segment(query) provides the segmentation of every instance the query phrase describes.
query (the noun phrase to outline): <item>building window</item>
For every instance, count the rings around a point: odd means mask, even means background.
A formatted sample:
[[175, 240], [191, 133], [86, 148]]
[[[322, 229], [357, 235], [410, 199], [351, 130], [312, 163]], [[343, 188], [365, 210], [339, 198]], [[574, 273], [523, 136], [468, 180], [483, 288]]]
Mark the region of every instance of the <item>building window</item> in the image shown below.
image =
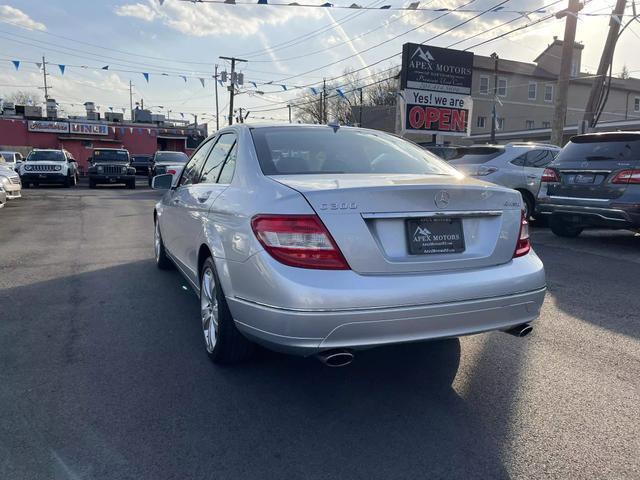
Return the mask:
[[635, 97], [634, 102], [634, 111], [636, 112], [640, 112], [640, 97]]
[[577, 77], [579, 72], [578, 71], [578, 64], [576, 60], [575, 59], [572, 61], [571, 68], [571, 77]]
[[498, 80], [497, 95], [502, 97], [506, 97], [507, 93], [507, 79], [505, 78], [499, 78]]
[[496, 125], [498, 130], [503, 130], [504, 128], [505, 123], [505, 119], [502, 117], [497, 117], [496, 120]]
[[489, 94], [489, 77], [485, 76], [480, 76], [480, 80], [479, 93], [485, 95]]
[[486, 123], [486, 117], [482, 116], [478, 116], [477, 119], [477, 124], [476, 124], [478, 128], [484, 128]]
[[545, 89], [544, 98], [545, 102], [553, 102], [553, 85], [549, 84], [547, 84], [546, 86], [545, 84]]
[[531, 100], [536, 100], [537, 96], [537, 84], [535, 83], [529, 83], [528, 88], [528, 99]]
[[526, 120], [526, 129], [534, 129], [535, 127], [535, 121], [533, 120]]
[[550, 128], [550, 122], [548, 121], [543, 121], [542, 124], [542, 128]]

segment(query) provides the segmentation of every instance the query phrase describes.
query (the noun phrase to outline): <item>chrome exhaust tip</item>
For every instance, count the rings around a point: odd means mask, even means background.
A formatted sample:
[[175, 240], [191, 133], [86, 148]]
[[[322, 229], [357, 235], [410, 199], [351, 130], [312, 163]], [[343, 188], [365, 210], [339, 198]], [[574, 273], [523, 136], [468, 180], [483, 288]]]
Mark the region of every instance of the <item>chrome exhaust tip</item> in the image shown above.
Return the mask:
[[331, 367], [343, 367], [348, 365], [352, 362], [354, 357], [353, 353], [347, 350], [340, 349], [338, 350], [330, 350], [322, 352], [317, 355], [318, 360], [325, 365]]
[[509, 329], [510, 330], [505, 330], [505, 333], [521, 338], [526, 336], [531, 333], [533, 329], [531, 325], [527, 323], [519, 325], [518, 325]]

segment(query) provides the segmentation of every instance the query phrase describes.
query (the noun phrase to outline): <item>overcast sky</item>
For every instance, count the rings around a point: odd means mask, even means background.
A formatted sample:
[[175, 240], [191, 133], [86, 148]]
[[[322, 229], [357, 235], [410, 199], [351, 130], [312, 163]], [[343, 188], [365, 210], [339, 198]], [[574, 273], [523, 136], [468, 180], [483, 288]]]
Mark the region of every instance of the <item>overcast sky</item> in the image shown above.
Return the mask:
[[[371, 65], [399, 52], [404, 42], [422, 42], [472, 17], [475, 13], [452, 13], [435, 20], [442, 12], [425, 11], [361, 10], [252, 5], [197, 4], [176, 0], [166, 0], [162, 6], [158, 0], [24, 0], [4, 2], [0, 1], [0, 98], [15, 90], [37, 91], [42, 84], [42, 74], [35, 62], [46, 56], [51, 94], [69, 114], [82, 113], [84, 101], [95, 101], [106, 112], [110, 106], [116, 111], [129, 106], [129, 81], [133, 82], [134, 102], [143, 98], [145, 104], [158, 112], [161, 104], [175, 119], [195, 113], [209, 121], [215, 113], [212, 76], [215, 63], [228, 70], [228, 66], [219, 56], [240, 56], [251, 61], [239, 65], [244, 74], [246, 90], [255, 90], [250, 81], [255, 81], [264, 95], [246, 93], [236, 97], [236, 106], [249, 108], [256, 122], [263, 116], [286, 121], [287, 111], [282, 102], [293, 101], [300, 92], [293, 87], [321, 84], [323, 76], [329, 78], [342, 74], [346, 68], [359, 69], [364, 84], [375, 71], [389, 69], [400, 61], [397, 57]], [[530, 13], [526, 17], [514, 12], [530, 12], [554, 1], [512, 0], [504, 3], [502, 12], [488, 13], [427, 43], [445, 47], [460, 41], [454, 48], [463, 49], [540, 18], [545, 14]], [[487, 55], [495, 51], [503, 58], [530, 62], [551, 42], [554, 35], [563, 36], [564, 21], [552, 19], [474, 49], [474, 53]], [[577, 39], [584, 43], [582, 70], [595, 72], [610, 21], [607, 16], [580, 16]], [[640, 40], [640, 22], [623, 33], [615, 54], [614, 71], [619, 72], [625, 64], [634, 76], [640, 77], [640, 56], [636, 53]], [[470, 0], [425, 0], [419, 5], [426, 8], [457, 8]], [[582, 12], [610, 13], [614, 1], [592, 0]], [[411, 1], [387, 0], [364, 2], [360, 5], [404, 7]], [[500, 1], [476, 0], [464, 8], [480, 11], [498, 5]], [[219, 88], [221, 116], [228, 103], [227, 91]], [[545, 10], [552, 13], [567, 4], [564, 0]], [[509, 25], [484, 33], [488, 29], [514, 19]], [[350, 5], [354, 0], [335, 0], [335, 5]], [[319, 0], [298, 0], [299, 3], [324, 3]], [[11, 60], [21, 61], [17, 72]], [[141, 72], [149, 73], [148, 83]], [[66, 65], [63, 76], [59, 65]]]

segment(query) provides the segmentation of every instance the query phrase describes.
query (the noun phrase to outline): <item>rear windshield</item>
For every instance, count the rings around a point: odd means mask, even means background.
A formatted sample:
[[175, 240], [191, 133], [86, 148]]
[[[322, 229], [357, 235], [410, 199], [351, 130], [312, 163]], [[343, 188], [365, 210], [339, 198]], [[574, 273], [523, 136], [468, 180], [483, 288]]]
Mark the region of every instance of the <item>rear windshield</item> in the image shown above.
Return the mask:
[[461, 147], [457, 149], [455, 157], [449, 161], [453, 165], [483, 164], [501, 155], [504, 151], [504, 149], [500, 147]]
[[155, 161], [158, 162], [186, 163], [188, 159], [187, 155], [182, 152], [157, 152], [155, 155]]
[[3, 159], [7, 162], [14, 162], [15, 160], [15, 154], [11, 153], [0, 153], [0, 157], [5, 158]]
[[64, 161], [65, 159], [64, 155], [62, 151], [32, 151], [27, 158], [27, 161]]
[[132, 161], [143, 162], [148, 161], [152, 158], [148, 155], [132, 155], [131, 158]]
[[622, 134], [602, 135], [588, 135], [573, 137], [569, 143], [564, 147], [554, 161], [554, 165], [572, 162], [591, 162], [604, 161], [635, 160], [640, 158], [640, 135]]
[[351, 129], [347, 127], [336, 128], [328, 127], [271, 127], [251, 129], [262, 171], [266, 175], [321, 174], [364, 174], [371, 173], [394, 174], [423, 174], [456, 175], [456, 171], [434, 155], [407, 141], [381, 132]]
[[102, 161], [127, 162], [129, 161], [129, 153], [125, 150], [94, 150], [93, 155], [93, 162]]

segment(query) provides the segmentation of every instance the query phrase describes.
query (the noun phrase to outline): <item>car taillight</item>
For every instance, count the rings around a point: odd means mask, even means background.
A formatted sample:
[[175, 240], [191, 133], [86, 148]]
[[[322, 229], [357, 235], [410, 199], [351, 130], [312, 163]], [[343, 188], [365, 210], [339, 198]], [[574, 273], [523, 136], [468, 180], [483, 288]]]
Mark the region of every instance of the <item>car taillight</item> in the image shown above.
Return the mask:
[[174, 169], [168, 169], [167, 172], [167, 174], [170, 174], [175, 175], [176, 174], [176, 170]]
[[349, 266], [329, 233], [316, 215], [256, 215], [250, 223], [257, 238], [268, 253], [279, 262], [294, 267], [316, 269], [349, 270]]
[[513, 257], [514, 258], [520, 257], [526, 255], [531, 249], [529, 234], [529, 224], [525, 216], [524, 209], [521, 214], [521, 218], [519, 234], [518, 240], [516, 246]]
[[616, 184], [640, 184], [640, 169], [628, 169], [630, 170], [625, 170], [618, 172], [612, 180], [611, 183]]
[[560, 179], [558, 173], [553, 169], [549, 168], [545, 168], [542, 175], [541, 180], [541, 182], [547, 183], [560, 182]]

